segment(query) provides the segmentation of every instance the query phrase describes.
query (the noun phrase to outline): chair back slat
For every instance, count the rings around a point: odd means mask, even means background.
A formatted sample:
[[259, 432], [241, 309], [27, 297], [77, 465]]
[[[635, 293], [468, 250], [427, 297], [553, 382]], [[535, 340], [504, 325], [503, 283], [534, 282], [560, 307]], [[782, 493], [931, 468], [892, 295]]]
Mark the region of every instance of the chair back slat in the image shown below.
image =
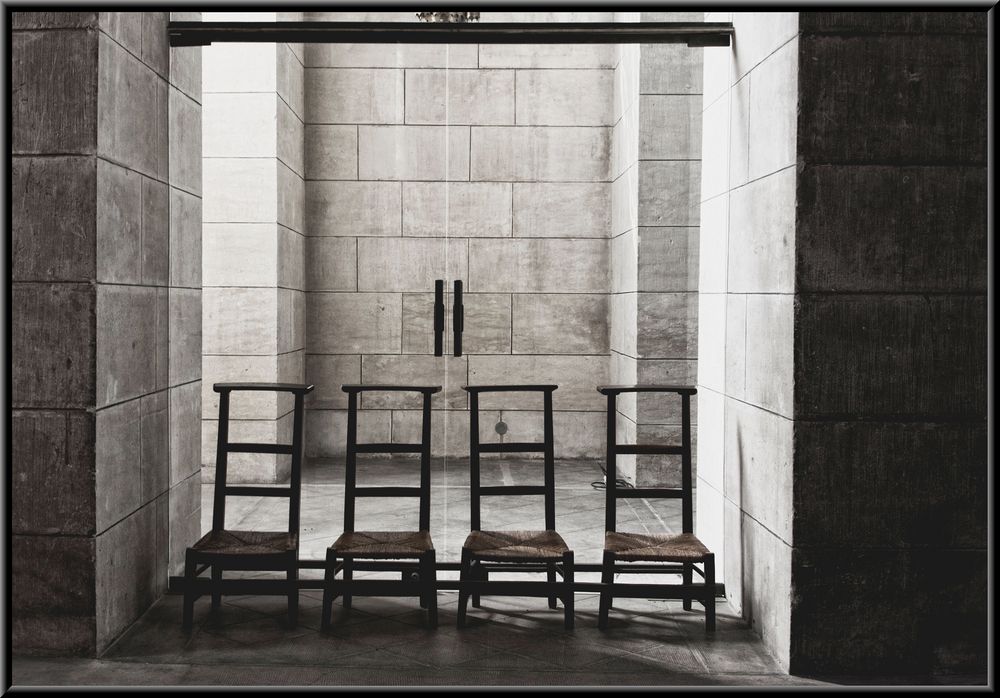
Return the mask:
[[[223, 530], [225, 526], [226, 500], [227, 496], [260, 496], [289, 498], [288, 533], [299, 533], [301, 497], [301, 475], [303, 446], [304, 396], [314, 389], [313, 385], [278, 383], [215, 383], [212, 389], [219, 394], [219, 409], [216, 466], [213, 506], [213, 530]], [[235, 391], [267, 391], [292, 393], [294, 397], [293, 422], [293, 444], [278, 444], [229, 442], [229, 421], [231, 393]], [[228, 486], [228, 453], [278, 454], [291, 456], [290, 486], [285, 487]]]
[[[553, 392], [558, 385], [509, 385], [463, 386], [470, 398], [470, 528], [475, 531], [482, 530], [481, 506], [482, 496], [505, 496], [540, 495], [544, 496], [545, 530], [555, 530], [554, 467]], [[543, 442], [537, 443], [481, 444], [479, 436], [479, 395], [488, 392], [543, 392]], [[506, 485], [482, 487], [481, 482], [481, 453], [515, 453], [520, 452], [543, 452], [544, 485], [540, 486]]]
[[[698, 391], [692, 386], [656, 385], [635, 385], [631, 386], [600, 386], [597, 390], [607, 396], [606, 508], [606, 520], [605, 527], [607, 531], [616, 531], [617, 513], [616, 504], [618, 498], [665, 498], [682, 499], [682, 528], [684, 533], [693, 533], [693, 485], [690, 410], [690, 398]], [[682, 445], [617, 444], [617, 397], [622, 393], [675, 393], [681, 398], [682, 426]], [[626, 454], [680, 455], [682, 460], [681, 488], [618, 488], [617, 483], [617, 456]]]
[[[348, 394], [348, 414], [345, 485], [344, 532], [354, 532], [356, 523], [356, 499], [378, 497], [419, 497], [419, 530], [426, 531], [430, 529], [431, 400], [433, 394], [441, 390], [441, 386], [367, 385], [342, 385], [342, 390]], [[422, 394], [422, 417], [421, 444], [370, 443], [358, 444], [357, 439], [358, 402], [360, 393], [369, 392], [417, 392]], [[380, 486], [357, 487], [357, 457], [359, 453], [420, 453], [420, 483], [418, 487]]]

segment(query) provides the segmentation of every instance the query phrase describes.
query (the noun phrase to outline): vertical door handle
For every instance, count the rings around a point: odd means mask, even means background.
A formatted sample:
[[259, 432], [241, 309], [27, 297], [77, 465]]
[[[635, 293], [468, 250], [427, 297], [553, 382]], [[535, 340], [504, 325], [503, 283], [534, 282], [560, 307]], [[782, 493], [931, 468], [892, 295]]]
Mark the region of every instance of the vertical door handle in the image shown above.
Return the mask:
[[453, 338], [454, 356], [458, 357], [462, 356], [462, 333], [464, 329], [464, 312], [463, 297], [462, 293], [463, 289], [463, 282], [460, 280], [454, 280], [453, 307]]
[[443, 341], [445, 310], [443, 297], [444, 279], [435, 280], [434, 323], [434, 356], [443, 356]]

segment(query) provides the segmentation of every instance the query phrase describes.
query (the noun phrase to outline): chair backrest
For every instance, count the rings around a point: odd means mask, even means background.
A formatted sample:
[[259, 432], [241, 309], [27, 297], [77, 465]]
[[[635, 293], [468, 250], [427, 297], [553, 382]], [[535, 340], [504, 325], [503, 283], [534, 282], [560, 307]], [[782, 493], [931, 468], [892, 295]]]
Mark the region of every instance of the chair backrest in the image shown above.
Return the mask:
[[[345, 489], [344, 530], [349, 533], [355, 531], [355, 502], [357, 497], [419, 497], [419, 530], [427, 532], [430, 528], [430, 487], [431, 425], [431, 396], [441, 390], [441, 386], [367, 385], [343, 385], [342, 390], [348, 394], [348, 412]], [[422, 394], [422, 436], [420, 444], [380, 443], [358, 444], [357, 439], [357, 416], [359, 395], [363, 392], [418, 392]], [[357, 457], [358, 453], [420, 453], [420, 487], [393, 487], [387, 486], [357, 487]]]
[[[682, 528], [684, 533], [693, 533], [693, 494], [690, 407], [690, 398], [697, 392], [694, 386], [662, 385], [649, 384], [628, 386], [600, 386], [596, 389], [607, 397], [607, 457], [606, 480], [606, 531], [616, 531], [616, 502], [618, 498], [678, 498], [682, 500]], [[682, 445], [618, 444], [616, 424], [617, 398], [622, 393], [674, 393], [680, 397], [682, 409]], [[682, 459], [682, 483], [680, 488], [624, 488], [616, 486], [617, 472], [616, 464], [617, 456], [626, 454], [647, 455], [680, 455]]]
[[[314, 389], [314, 385], [275, 383], [215, 383], [212, 389], [219, 394], [219, 412], [212, 530], [222, 530], [225, 526], [226, 496], [253, 496], [284, 497], [289, 499], [288, 533], [298, 533], [301, 497], [301, 472], [303, 449], [304, 396]], [[230, 398], [233, 391], [272, 392], [288, 392], [294, 395], [292, 444], [246, 443], [229, 442], [229, 420]], [[291, 467], [290, 484], [286, 487], [227, 486], [227, 466], [229, 453], [281, 454], [291, 456]]]
[[[499, 495], [544, 495], [545, 530], [555, 530], [553, 413], [553, 392], [558, 385], [489, 385], [485, 386], [462, 386], [470, 394], [470, 476], [471, 530], [481, 530], [481, 497]], [[543, 392], [543, 443], [495, 443], [481, 444], [479, 437], [479, 395], [488, 392]], [[540, 486], [532, 485], [505, 485], [484, 487], [480, 486], [480, 453], [516, 453], [520, 452], [543, 452], [544, 484]]]

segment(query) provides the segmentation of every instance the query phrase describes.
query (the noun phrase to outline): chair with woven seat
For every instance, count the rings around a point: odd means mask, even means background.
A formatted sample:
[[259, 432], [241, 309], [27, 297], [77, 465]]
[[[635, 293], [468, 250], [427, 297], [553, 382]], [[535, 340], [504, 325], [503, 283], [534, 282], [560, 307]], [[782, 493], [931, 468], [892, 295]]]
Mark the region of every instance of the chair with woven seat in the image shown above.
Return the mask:
[[[269, 383], [216, 383], [212, 389], [220, 395], [212, 529], [185, 552], [183, 628], [188, 631], [192, 628], [194, 602], [202, 593], [198, 577], [206, 569], [211, 568], [210, 588], [213, 610], [219, 607], [224, 586], [222, 575], [224, 570], [286, 571], [289, 621], [292, 628], [297, 624], [299, 521], [301, 494], [301, 468], [303, 449], [303, 397], [313, 390], [313, 385]], [[229, 441], [229, 417], [231, 392], [291, 392], [294, 397], [292, 444], [236, 443]], [[229, 496], [280, 497], [289, 499], [288, 530], [279, 532], [230, 530], [225, 528], [226, 498]], [[285, 487], [255, 486], [231, 486], [226, 483], [229, 453], [281, 454], [291, 456], [290, 486]]]
[[[431, 396], [441, 390], [440, 386], [362, 385], [343, 385], [342, 390], [348, 394], [348, 411], [345, 488], [344, 531], [327, 550], [321, 626], [329, 629], [334, 597], [341, 596], [344, 608], [351, 608], [353, 595], [376, 596], [419, 595], [420, 606], [428, 610], [428, 626], [437, 628], [436, 556], [429, 530], [430, 518]], [[422, 396], [422, 438], [420, 444], [378, 443], [357, 444], [357, 412], [360, 393], [369, 392], [419, 392]], [[355, 500], [359, 497], [419, 497], [419, 526], [417, 531], [355, 531]], [[357, 487], [357, 458], [358, 454], [412, 453], [420, 455], [420, 483], [418, 487]], [[402, 580], [368, 579], [354, 579], [355, 560], [400, 561], [398, 565], [388, 565], [402, 574]], [[337, 571], [342, 572], [342, 580], [336, 580]], [[413, 581], [413, 572], [417, 573], [417, 583]], [[387, 569], [385, 563], [377, 569]]]
[[[599, 628], [606, 629], [614, 597], [637, 598], [682, 599], [684, 610], [692, 610], [692, 600], [699, 600], [705, 607], [706, 631], [715, 630], [715, 586], [714, 554], [693, 534], [693, 493], [691, 447], [690, 400], [697, 390], [692, 386], [638, 385], [634, 386], [602, 386], [597, 389], [607, 397], [607, 438], [606, 529], [602, 568], [602, 588], [599, 610]], [[616, 430], [617, 396], [623, 393], [673, 393], [681, 398], [682, 428], [682, 445], [618, 444]], [[682, 533], [634, 533], [617, 531], [616, 501], [620, 498], [680, 498], [682, 503]], [[625, 488], [617, 486], [616, 456], [625, 454], [660, 455], [681, 455], [681, 488]], [[622, 584], [614, 581], [615, 575], [623, 573], [681, 574], [682, 584]], [[696, 571], [704, 579], [704, 584], [693, 584], [693, 575]], [[630, 563], [655, 563], [636, 566]]]
[[[471, 531], [464, 542], [462, 550], [458, 612], [458, 627], [464, 627], [470, 595], [473, 607], [480, 607], [482, 594], [547, 597], [550, 608], [555, 609], [560, 598], [564, 605], [564, 627], [572, 630], [574, 623], [574, 553], [555, 530], [553, 421], [552, 394], [556, 385], [495, 385], [490, 386], [464, 386], [470, 397], [470, 457]], [[479, 395], [488, 392], [542, 392], [544, 396], [543, 443], [515, 443], [481, 444], [479, 438]], [[481, 530], [481, 497], [496, 495], [544, 495], [545, 530]], [[480, 486], [480, 453], [543, 452], [544, 484], [539, 486], [514, 485]], [[508, 572], [543, 571], [547, 573], [547, 582], [489, 581], [490, 570]], [[557, 580], [557, 574], [562, 574], [562, 583]]]

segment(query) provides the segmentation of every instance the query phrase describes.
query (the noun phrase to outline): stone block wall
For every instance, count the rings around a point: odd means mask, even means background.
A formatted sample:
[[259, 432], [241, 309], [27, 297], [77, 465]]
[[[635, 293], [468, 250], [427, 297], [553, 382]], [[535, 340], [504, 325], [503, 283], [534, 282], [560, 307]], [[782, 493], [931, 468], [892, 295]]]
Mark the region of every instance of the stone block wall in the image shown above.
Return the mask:
[[704, 49], [700, 265], [698, 289], [698, 459], [696, 525], [699, 537], [716, 553], [718, 573], [725, 582], [728, 601], [748, 619], [783, 665], [788, 666], [791, 604], [793, 433], [793, 350], [796, 183], [796, 115], [799, 82], [798, 21], [797, 13], [707, 13], [704, 21], [732, 21], [736, 32], [732, 47]]
[[[339, 385], [350, 382], [430, 382], [447, 387], [435, 400], [434, 454], [467, 455], [467, 398], [459, 386], [469, 383], [552, 382], [561, 385], [555, 396], [556, 453], [561, 457], [592, 457], [603, 452], [604, 403], [594, 388], [609, 377], [608, 302], [614, 48], [610, 46], [360, 46], [313, 44], [305, 49], [306, 380], [318, 386], [308, 400], [307, 455], [336, 456], [345, 449], [346, 399]], [[432, 306], [435, 279], [465, 281], [464, 357], [433, 357]], [[419, 405], [404, 399], [364, 396], [359, 424], [364, 439], [404, 442], [417, 440]], [[482, 401], [483, 440], [498, 441], [494, 426], [501, 419], [508, 425], [507, 440], [532, 441], [541, 437], [541, 400], [510, 396]], [[314, 19], [413, 21], [412, 12], [392, 13], [305, 13]], [[483, 21], [544, 21], [543, 13], [483, 13]], [[451, 352], [451, 294], [446, 299], [446, 354]], [[611, 13], [581, 13], [580, 19], [611, 19]]]
[[[203, 413], [202, 452], [206, 480], [214, 480], [219, 396], [212, 389], [213, 383], [228, 381], [302, 382], [304, 368], [304, 135], [303, 50], [301, 45], [220, 43], [204, 49], [204, 157], [206, 200], [204, 219]], [[231, 439], [244, 441], [291, 443], [293, 404], [289, 396], [263, 395], [236, 395], [231, 404]], [[237, 454], [230, 457], [229, 479], [235, 482], [280, 482], [288, 478], [290, 459], [286, 456]], [[206, 21], [296, 21], [299, 13], [205, 13]]]
[[12, 546], [13, 640], [18, 652], [98, 654], [165, 591], [168, 573], [178, 571], [179, 552], [199, 536], [200, 476], [197, 427], [200, 410], [200, 97], [200, 48], [169, 49], [166, 30], [168, 13], [14, 12], [12, 20], [12, 445]]

